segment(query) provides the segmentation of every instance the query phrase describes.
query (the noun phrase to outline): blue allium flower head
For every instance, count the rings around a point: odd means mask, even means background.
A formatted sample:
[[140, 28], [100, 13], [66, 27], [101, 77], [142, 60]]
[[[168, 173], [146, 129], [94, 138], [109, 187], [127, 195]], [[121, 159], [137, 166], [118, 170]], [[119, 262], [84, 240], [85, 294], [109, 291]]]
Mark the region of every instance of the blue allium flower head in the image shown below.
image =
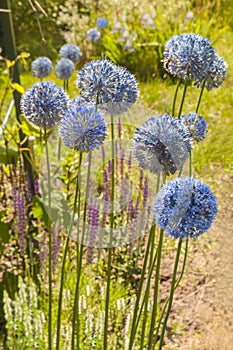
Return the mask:
[[105, 17], [102, 17], [98, 18], [96, 22], [96, 26], [101, 29], [103, 29], [107, 27], [108, 25], [108, 21]]
[[194, 238], [199, 236], [209, 229], [214, 219], [217, 212], [217, 206], [215, 197], [208, 186], [193, 178], [182, 177], [178, 177], [164, 185], [155, 198], [154, 207], [154, 212], [156, 220], [159, 226], [164, 229], [166, 234], [174, 237], [175, 238], [182, 238], [187, 237]]
[[71, 99], [68, 101], [68, 108], [71, 109], [74, 107], [84, 105], [90, 103], [88, 102], [83, 98], [79, 96], [78, 97]]
[[79, 47], [73, 44], [66, 44], [62, 46], [59, 52], [60, 57], [66, 58], [71, 60], [73, 63], [77, 63], [82, 55], [82, 53]]
[[202, 116], [194, 112], [190, 112], [189, 114], [181, 116], [180, 121], [185, 125], [188, 130], [193, 141], [199, 142], [199, 141], [203, 140], [207, 131], [206, 129], [207, 125], [205, 121], [202, 117]]
[[46, 82], [39, 82], [35, 84], [29, 89], [25, 93], [22, 97], [21, 102], [21, 109], [24, 114], [30, 122], [34, 123], [37, 127], [50, 128], [54, 126], [60, 122], [61, 116], [65, 114], [67, 109], [68, 97], [62, 88], [51, 82], [44, 81]]
[[153, 173], [158, 174], [163, 173], [167, 175], [174, 174], [177, 170], [181, 170], [189, 155], [191, 148], [191, 144], [190, 135], [184, 125], [178, 119], [172, 118], [169, 114], [161, 115], [155, 117], [151, 117], [139, 128], [137, 128], [133, 139], [134, 143], [133, 149], [135, 157], [138, 161], [140, 168], [147, 169]]
[[88, 30], [87, 33], [87, 37], [88, 41], [93, 42], [91, 43], [95, 43], [99, 41], [101, 36], [101, 34], [96, 28], [92, 28]]
[[56, 76], [60, 79], [65, 80], [69, 79], [73, 72], [75, 68], [74, 63], [69, 59], [65, 58], [61, 58], [58, 62], [55, 68], [55, 72]]
[[185, 80], [189, 80], [193, 81], [197, 84], [201, 83], [205, 78], [215, 57], [215, 50], [211, 45], [209, 40], [197, 34], [192, 34], [185, 33], [180, 35], [174, 35], [171, 39], [167, 41], [165, 45], [164, 58], [164, 67], [168, 72], [177, 77], [181, 78]]
[[80, 88], [80, 95], [86, 100], [90, 102], [97, 103], [102, 108], [113, 115], [122, 113], [128, 109], [136, 100], [139, 94], [135, 77], [125, 69], [118, 67], [110, 61], [104, 59], [100, 60], [92, 61], [85, 65], [83, 69], [78, 74], [76, 85]]
[[96, 112], [94, 106], [77, 106], [71, 109], [68, 109], [67, 112], [61, 121], [60, 130], [59, 128], [60, 135], [64, 142], [67, 147], [77, 150], [87, 152], [97, 147], [102, 144], [106, 136], [106, 128], [104, 119], [100, 112]]
[[47, 76], [51, 73], [52, 69], [52, 64], [51, 60], [47, 57], [40, 57], [38, 58], [32, 62], [31, 67], [32, 75], [36, 77], [41, 79]]
[[227, 63], [220, 57], [216, 54], [214, 57], [214, 59], [207, 72], [206, 78], [206, 82], [205, 87], [208, 89], [206, 90], [210, 90], [214, 88], [218, 88], [223, 82], [226, 76], [227, 70]]

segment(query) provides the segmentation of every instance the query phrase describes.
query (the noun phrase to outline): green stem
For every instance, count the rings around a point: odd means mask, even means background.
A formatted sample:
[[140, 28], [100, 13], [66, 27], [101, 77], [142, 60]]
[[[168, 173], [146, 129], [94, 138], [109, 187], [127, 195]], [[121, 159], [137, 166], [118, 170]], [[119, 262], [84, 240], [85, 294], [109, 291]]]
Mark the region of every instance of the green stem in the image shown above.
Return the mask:
[[[157, 257], [157, 249], [153, 260], [153, 255], [154, 251], [153, 246], [154, 248], [155, 235], [153, 235], [152, 246], [150, 257], [149, 265], [150, 269], [147, 282], [145, 295], [144, 296], [141, 307], [136, 325], [136, 330], [137, 328], [139, 323], [143, 308], [144, 307], [144, 312], [142, 325], [141, 338], [140, 345], [140, 349], [143, 349], [144, 345], [144, 341], [146, 329], [148, 311], [149, 297], [150, 285], [152, 273], [153, 269], [154, 271], [154, 267]], [[160, 186], [160, 174], [157, 179], [156, 193], [158, 193]], [[144, 305], [144, 303], [145, 304], [145, 308]]]
[[204, 80], [203, 84], [202, 85], [201, 91], [199, 97], [196, 109], [196, 113], [198, 113], [198, 112], [200, 105], [203, 94], [206, 81]]
[[111, 248], [113, 235], [114, 221], [114, 213], [115, 183], [115, 151], [114, 128], [114, 124], [113, 115], [111, 115], [111, 125], [112, 151], [112, 169], [111, 180], [112, 184], [111, 201], [111, 206], [110, 227], [110, 232], [109, 249], [108, 254], [107, 275], [107, 286], [106, 291], [105, 308], [105, 312], [104, 333], [104, 350], [107, 350], [108, 327], [109, 309], [110, 295], [111, 273], [111, 268], [112, 250], [112, 246]]
[[[184, 257], [184, 258], [182, 266], [182, 269], [179, 277], [174, 288], [174, 292], [176, 290], [179, 285], [184, 273], [187, 259], [188, 249], [188, 243], [189, 241], [187, 237], [186, 242], [185, 250]], [[154, 345], [156, 344], [160, 327], [165, 312], [169, 301], [169, 296], [166, 300], [165, 305], [164, 303], [163, 309], [160, 316], [157, 329], [156, 332], [154, 340]]]
[[[155, 231], [156, 225], [154, 222], [151, 227], [148, 239], [144, 258], [142, 270], [138, 289], [137, 293], [137, 297], [135, 302], [133, 319], [130, 337], [129, 350], [131, 350], [132, 349], [136, 333], [141, 315], [143, 306], [144, 305], [144, 301], [142, 302], [142, 306], [137, 320], [137, 314], [138, 312], [140, 299], [143, 285], [145, 275], [147, 264], [149, 254], [149, 250], [150, 252], [150, 257], [149, 266], [151, 270], [151, 275], [149, 272], [148, 281], [150, 285], [150, 281], [153, 268], [156, 260], [157, 254], [157, 250], [154, 259], [152, 263], [154, 249]], [[159, 190], [160, 184], [160, 174], [157, 179], [156, 194]], [[151, 248], [151, 252], [150, 250], [150, 246]], [[147, 283], [147, 286], [149, 289], [148, 285]], [[145, 318], [145, 322], [146, 324], [146, 320]]]
[[186, 94], [188, 85], [187, 86], [188, 82], [186, 80], [184, 88], [181, 102], [179, 111], [178, 118], [180, 118], [182, 111], [183, 107]]
[[[142, 313], [144, 307], [144, 313], [142, 328], [141, 339], [140, 345], [140, 349], [143, 349], [144, 345], [144, 340], [146, 327], [148, 310], [149, 295], [150, 289], [150, 284], [152, 275], [157, 258], [157, 250], [153, 260], [153, 261], [150, 265], [150, 269], [147, 282], [145, 293], [142, 301], [138, 317], [136, 322], [135, 323], [135, 331], [136, 333]], [[144, 304], [145, 305], [145, 309], [144, 306]]]
[[192, 175], [192, 153], [190, 150], [189, 155], [189, 177], [193, 176]]
[[58, 159], [59, 163], [61, 159], [61, 149], [62, 141], [61, 143], [61, 138], [59, 135], [58, 146]]
[[48, 320], [48, 350], [52, 350], [52, 298], [52, 241], [51, 224], [52, 224], [50, 220], [51, 210], [51, 181], [50, 164], [49, 153], [47, 136], [46, 127], [44, 129], [45, 136], [46, 150], [46, 161], [48, 180], [48, 216], [49, 224], [48, 222], [49, 248], [49, 257], [48, 261], [49, 265], [49, 295], [49, 301]]
[[[136, 329], [137, 328], [140, 320], [143, 308], [144, 307], [144, 311], [143, 318], [141, 335], [140, 348], [140, 350], [143, 349], [144, 345], [144, 343], [146, 328], [147, 321], [148, 311], [149, 298], [150, 284], [152, 273], [157, 257], [157, 250], [153, 260], [153, 249], [152, 249], [151, 249], [151, 253], [149, 265], [150, 267], [146, 289], [144, 297], [142, 301], [141, 309], [140, 310], [136, 325]], [[154, 240], [153, 238], [152, 244], [152, 248], [153, 248], [154, 245]]]
[[172, 282], [170, 291], [168, 308], [166, 314], [163, 325], [160, 340], [158, 350], [161, 350], [163, 345], [163, 341], [165, 333], [167, 322], [171, 311], [174, 293], [175, 289], [176, 281], [176, 277], [179, 260], [181, 249], [182, 243], [182, 239], [180, 238], [178, 245], [175, 263], [174, 266], [173, 274], [172, 278]]
[[181, 82], [181, 79], [179, 79], [177, 83], [177, 84], [174, 96], [172, 110], [172, 115], [174, 118], [175, 114], [175, 108], [178, 92]]
[[160, 230], [160, 234], [159, 241], [157, 251], [157, 259], [156, 272], [154, 288], [153, 306], [152, 315], [150, 329], [148, 345], [148, 350], [149, 350], [153, 349], [151, 348], [153, 341], [153, 336], [156, 318], [157, 313], [157, 309], [158, 293], [159, 287], [160, 267], [161, 262], [162, 248], [163, 244], [164, 230], [162, 229]]
[[84, 245], [83, 244], [86, 227], [86, 220], [87, 208], [89, 193], [90, 187], [89, 187], [91, 168], [92, 157], [92, 153], [91, 151], [89, 152], [88, 167], [86, 185], [85, 198], [84, 207], [83, 218], [82, 235], [81, 239], [79, 255], [79, 259], [77, 269], [77, 278], [75, 292], [74, 306], [73, 310], [72, 327], [73, 325], [72, 332], [72, 345], [71, 349], [74, 350], [75, 348], [75, 342], [74, 344], [75, 336], [75, 329], [76, 327], [77, 335], [77, 345], [76, 349], [79, 350], [80, 348], [80, 334], [79, 330], [80, 330], [79, 324], [80, 326], [79, 313], [79, 287], [81, 274], [82, 262]]
[[153, 224], [150, 230], [145, 253], [141, 275], [137, 292], [137, 295], [135, 303], [134, 310], [132, 325], [130, 337], [129, 347], [128, 350], [132, 350], [133, 349], [133, 345], [137, 329], [137, 325], [138, 325], [136, 321], [137, 319], [138, 312], [140, 300], [143, 284], [145, 276], [148, 259], [151, 245], [155, 232], [156, 225], [154, 224]]
[[57, 326], [56, 350], [59, 350], [60, 346], [60, 336], [61, 320], [62, 302], [64, 283], [65, 270], [66, 258], [67, 254], [69, 245], [70, 237], [72, 231], [72, 227], [74, 222], [74, 220], [77, 204], [78, 194], [80, 190], [79, 185], [79, 181], [81, 170], [82, 156], [82, 152], [80, 152], [79, 159], [79, 163], [77, 179], [76, 186], [74, 204], [73, 208], [73, 212], [70, 224], [68, 233], [64, 250], [62, 264], [61, 273], [60, 286], [58, 304]]

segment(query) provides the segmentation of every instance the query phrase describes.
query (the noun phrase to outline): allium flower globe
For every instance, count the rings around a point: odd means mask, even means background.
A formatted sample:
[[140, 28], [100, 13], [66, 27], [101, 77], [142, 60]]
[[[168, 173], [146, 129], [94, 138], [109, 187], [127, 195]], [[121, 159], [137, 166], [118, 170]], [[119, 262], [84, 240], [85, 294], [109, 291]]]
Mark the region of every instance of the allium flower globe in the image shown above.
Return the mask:
[[224, 60], [224, 59], [220, 57], [216, 54], [212, 63], [209, 67], [205, 79], [206, 80], [205, 87], [209, 90], [214, 89], [212, 88], [217, 88], [222, 85], [222, 84], [225, 79], [227, 72], [227, 64]]
[[135, 103], [139, 94], [135, 77], [129, 72], [127, 70], [117, 66], [106, 59], [102, 60], [92, 61], [84, 66], [84, 67], [78, 74], [76, 85], [80, 88], [80, 95], [86, 100], [98, 104], [102, 108], [114, 115], [119, 114], [127, 110], [134, 103]]
[[96, 26], [100, 29], [103, 29], [107, 27], [108, 25], [108, 21], [105, 17], [102, 17], [98, 18], [96, 22]]
[[185, 126], [190, 134], [191, 137], [193, 141], [198, 142], [204, 139], [205, 135], [207, 132], [206, 127], [207, 129], [207, 125], [205, 121], [202, 117], [202, 116], [194, 112], [190, 112], [190, 113], [186, 115], [182, 115], [180, 118], [180, 120]]
[[166, 42], [165, 47], [164, 54], [164, 68], [171, 74], [184, 80], [189, 80], [193, 81], [197, 84], [201, 84], [206, 77], [209, 70], [214, 60], [215, 55], [215, 51], [208, 39], [201, 36], [197, 34], [192, 34], [185, 33], [180, 35], [175, 35], [170, 39]]
[[95, 107], [81, 105], [83, 106], [77, 106], [71, 109], [68, 109], [64, 117], [62, 118], [60, 127], [59, 129], [60, 135], [63, 140], [65, 145], [69, 148], [84, 152], [88, 152], [94, 148], [100, 146], [103, 142], [106, 136], [106, 128], [104, 119], [100, 112], [95, 112]]
[[60, 122], [61, 117], [65, 114], [67, 109], [68, 97], [62, 88], [51, 82], [45, 82], [39, 82], [35, 84], [29, 89], [25, 93], [22, 97], [21, 102], [21, 108], [22, 112], [27, 118], [31, 122], [37, 126], [43, 128], [50, 128], [56, 125]]
[[59, 60], [55, 68], [55, 73], [58, 78], [64, 80], [66, 80], [70, 78], [75, 68], [74, 64], [71, 60], [66, 58], [63, 58]]
[[31, 67], [32, 75], [36, 77], [41, 79], [47, 76], [51, 73], [52, 69], [52, 64], [51, 60], [47, 57], [40, 57], [38, 58], [32, 62]]
[[68, 108], [71, 109], [74, 107], [84, 105], [89, 103], [83, 98], [79, 96], [77, 97], [76, 97], [72, 99], [71, 98], [68, 102]]
[[159, 226], [164, 229], [166, 234], [174, 237], [175, 238], [183, 238], [187, 237], [194, 238], [200, 236], [210, 228], [212, 223], [215, 218], [217, 211], [216, 199], [208, 186], [193, 178], [178, 177], [164, 185], [155, 198], [154, 207], [154, 212], [156, 220]]
[[73, 63], [77, 63], [82, 55], [82, 53], [79, 47], [73, 44], [66, 44], [62, 46], [59, 52], [59, 55], [60, 57], [70, 59]]
[[155, 117], [150, 117], [141, 127], [136, 129], [133, 141], [134, 141], [133, 149], [134, 155], [137, 160], [140, 167], [144, 169], [147, 169], [151, 172], [157, 174], [163, 173], [167, 175], [173, 174], [177, 171], [182, 169], [191, 149], [191, 143], [190, 136], [185, 126], [181, 123], [179, 119], [172, 118], [169, 114], [161, 115]]
[[92, 28], [88, 30], [86, 36], [87, 34], [87, 38], [89, 42], [95, 43], [99, 41], [101, 36], [101, 34], [96, 28]]

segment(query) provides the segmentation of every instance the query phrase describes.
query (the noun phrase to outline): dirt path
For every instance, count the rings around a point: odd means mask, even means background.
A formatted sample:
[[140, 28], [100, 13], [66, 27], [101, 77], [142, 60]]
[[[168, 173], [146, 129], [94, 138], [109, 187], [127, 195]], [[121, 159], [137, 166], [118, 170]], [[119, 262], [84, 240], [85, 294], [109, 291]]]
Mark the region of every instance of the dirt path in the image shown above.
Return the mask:
[[227, 175], [225, 179], [219, 179], [219, 183], [225, 184], [220, 188], [218, 183], [214, 183], [219, 191], [218, 200], [219, 212], [215, 223], [205, 236], [195, 242], [190, 242], [190, 245], [195, 244], [190, 247], [186, 272], [181, 284], [175, 296], [173, 307], [173, 312], [170, 319], [169, 327], [170, 331], [164, 349], [194, 350], [233, 350], [233, 176]]

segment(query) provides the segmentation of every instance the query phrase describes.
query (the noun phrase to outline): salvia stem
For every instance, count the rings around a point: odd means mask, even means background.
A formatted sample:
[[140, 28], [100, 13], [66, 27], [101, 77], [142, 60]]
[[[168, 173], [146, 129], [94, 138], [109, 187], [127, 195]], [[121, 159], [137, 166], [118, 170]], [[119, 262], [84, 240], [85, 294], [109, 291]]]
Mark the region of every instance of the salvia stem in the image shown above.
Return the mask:
[[174, 293], [175, 289], [176, 281], [176, 277], [179, 260], [180, 255], [181, 251], [182, 242], [182, 238], [180, 238], [178, 245], [176, 257], [174, 267], [172, 278], [172, 282], [170, 291], [168, 307], [165, 318], [164, 320], [160, 338], [158, 350], [161, 350], [163, 346], [163, 341], [165, 333], [167, 322], [171, 311], [173, 300]]
[[60, 346], [60, 340], [61, 320], [62, 302], [63, 292], [64, 282], [65, 270], [66, 258], [68, 250], [70, 238], [71, 233], [75, 215], [77, 204], [78, 194], [80, 190], [79, 187], [79, 181], [81, 169], [82, 159], [82, 152], [80, 152], [79, 158], [79, 162], [77, 178], [76, 185], [74, 202], [73, 211], [68, 233], [64, 250], [62, 264], [61, 270], [60, 285], [59, 294], [58, 305], [57, 326], [56, 348], [56, 350], [59, 350]]
[[114, 122], [113, 115], [111, 115], [111, 136], [112, 140], [111, 147], [112, 157], [111, 190], [111, 206], [110, 227], [110, 232], [109, 249], [108, 254], [107, 275], [107, 285], [106, 289], [105, 310], [104, 335], [104, 350], [107, 350], [108, 324], [109, 310], [110, 294], [111, 274], [111, 270], [112, 248], [112, 241], [114, 222], [114, 204], [115, 192], [114, 194], [115, 188], [115, 155], [115, 147], [114, 126]]

